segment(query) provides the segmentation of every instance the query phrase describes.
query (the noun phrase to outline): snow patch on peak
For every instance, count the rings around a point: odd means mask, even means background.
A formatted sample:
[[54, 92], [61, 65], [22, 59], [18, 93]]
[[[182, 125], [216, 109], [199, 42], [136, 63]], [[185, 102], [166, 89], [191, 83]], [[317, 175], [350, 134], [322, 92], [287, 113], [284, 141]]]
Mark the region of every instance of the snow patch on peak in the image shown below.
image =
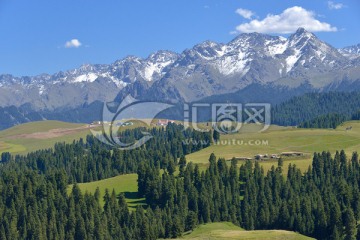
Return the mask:
[[281, 40], [279, 41], [281, 42], [275, 43], [272, 41], [267, 41], [266, 44], [268, 51], [270, 55], [270, 56], [274, 57], [274, 56], [279, 54], [283, 54], [287, 48], [287, 43], [286, 39], [285, 40]]
[[222, 58], [217, 61], [216, 66], [219, 71], [224, 75], [230, 75], [236, 73], [240, 73], [244, 75], [249, 71], [248, 64], [248, 63], [252, 61], [252, 59], [247, 57], [247, 53], [239, 51], [237, 55], [226, 55]]
[[294, 54], [287, 57], [286, 60], [286, 73], [288, 73], [293, 68], [295, 64], [299, 59], [301, 56], [301, 51], [298, 49], [294, 49]]
[[178, 57], [176, 53], [168, 51], [159, 51], [149, 56], [144, 63], [144, 68], [141, 75], [144, 79], [148, 81], [152, 81], [155, 73], [156, 74], [163, 75], [163, 70], [168, 66], [174, 63]]
[[125, 82], [121, 80], [116, 78], [108, 73], [104, 73], [100, 75], [105, 78], [110, 78], [113, 83], [119, 88], [121, 88], [126, 87], [128, 83]]
[[282, 36], [277, 37], [279, 38], [279, 40], [283, 42], [287, 41], [287, 38], [286, 38]]
[[169, 62], [158, 63], [148, 62], [144, 70], [143, 78], [148, 81], [152, 81], [153, 80], [153, 76], [155, 73], [160, 74], [162, 73], [163, 68], [164, 68], [170, 64], [171, 64], [171, 61], [167, 61]]
[[326, 57], [326, 53], [322, 51], [318, 50], [315, 51], [315, 52], [318, 58], [322, 60], [320, 61], [323, 62]]
[[39, 95], [43, 95], [43, 94], [45, 90], [45, 86], [43, 85], [39, 85]]
[[215, 42], [211, 41], [206, 41], [202, 43], [195, 46], [196, 47], [206, 48], [208, 47], [213, 48], [218, 47], [219, 44]]
[[340, 49], [338, 49], [338, 52], [344, 56], [348, 58], [353, 59], [360, 57], [360, 44], [358, 44], [356, 45], [347, 47]]
[[153, 79], [154, 74], [157, 74], [162, 75], [166, 73], [163, 73], [163, 69], [173, 63], [175, 62], [172, 60], [167, 60], [169, 61], [159, 62], [147, 62], [145, 67], [144, 69], [143, 78], [148, 81], [152, 81]]
[[83, 74], [77, 77], [72, 81], [76, 83], [83, 82], [93, 82], [99, 77], [94, 73], [86, 73], [88, 74]]

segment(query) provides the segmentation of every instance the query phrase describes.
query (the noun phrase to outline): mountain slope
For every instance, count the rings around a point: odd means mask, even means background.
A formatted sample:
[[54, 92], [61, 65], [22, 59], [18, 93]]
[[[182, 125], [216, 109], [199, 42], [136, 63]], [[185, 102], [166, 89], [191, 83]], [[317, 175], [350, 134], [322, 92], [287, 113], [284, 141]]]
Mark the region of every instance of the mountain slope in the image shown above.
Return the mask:
[[185, 50], [168, 70], [164, 77], [150, 85], [147, 89], [141, 88], [142, 95], [136, 93], [137, 89], [132, 86], [125, 87], [118, 96], [117, 100], [129, 94], [145, 100], [152, 99], [172, 102], [183, 101], [196, 101], [209, 96], [232, 93], [239, 91], [253, 85], [260, 85], [266, 88], [270, 86], [280, 89], [286, 87], [290, 89], [295, 89], [305, 84], [309, 85], [312, 91], [346, 90], [351, 86], [351, 90], [360, 89], [357, 83], [359, 83], [360, 62], [344, 55], [328, 44], [318, 39], [315, 35], [301, 28], [287, 39], [286, 38], [255, 33], [245, 34], [240, 35], [228, 44], [220, 44], [208, 41], [197, 45], [189, 50]]
[[42, 115], [36, 112], [26, 110], [26, 107], [24, 107], [18, 108], [14, 106], [11, 106], [7, 107], [0, 107], [0, 130], [8, 128], [13, 126], [16, 125], [33, 121], [39, 121], [44, 119]]
[[339, 50], [340, 53], [346, 57], [348, 57], [352, 59], [360, 57], [360, 44], [358, 44], [356, 45], [347, 47], [340, 49]]
[[113, 100], [120, 90], [126, 86], [132, 84], [138, 80], [154, 81], [162, 77], [164, 69], [173, 63], [177, 57], [177, 54], [169, 51], [161, 51], [152, 54], [146, 59], [141, 59], [136, 57], [130, 56], [109, 65], [94, 65], [86, 64], [77, 69], [70, 70], [65, 72], [59, 72], [53, 75], [45, 74], [32, 77], [15, 77], [8, 74], [4, 75], [0, 75], [0, 106], [9, 106], [11, 105], [20, 106], [28, 102], [35, 110], [44, 109], [69, 109], [83, 105], [85, 103], [89, 104], [95, 101], [109, 101]]
[[[77, 69], [57, 73], [52, 75], [44, 74], [32, 77], [15, 77], [11, 75], [0, 75], [0, 106], [20, 106], [26, 104], [36, 111], [51, 110], [60, 111], [69, 110], [90, 104], [96, 101], [113, 101], [120, 102], [126, 95], [130, 94], [139, 99], [143, 100], [162, 101], [175, 103], [179, 102], [192, 102], [217, 95], [232, 94], [238, 92], [249, 95], [244, 89], [253, 89], [259, 86], [263, 89], [274, 89], [275, 93], [285, 89], [290, 93], [295, 92], [307, 85], [305, 92], [314, 91], [344, 91], [360, 89], [360, 59], [354, 56], [359, 53], [359, 45], [338, 50], [334, 48], [303, 28], [299, 28], [296, 32], [287, 38], [256, 33], [249, 33], [241, 34], [227, 44], [206, 41], [186, 50], [179, 54], [168, 51], [159, 51], [144, 59], [132, 55], [108, 65], [104, 64], [84, 65]], [[261, 98], [270, 103], [273, 97], [269, 94]], [[282, 101], [287, 99], [281, 93], [276, 101]]]

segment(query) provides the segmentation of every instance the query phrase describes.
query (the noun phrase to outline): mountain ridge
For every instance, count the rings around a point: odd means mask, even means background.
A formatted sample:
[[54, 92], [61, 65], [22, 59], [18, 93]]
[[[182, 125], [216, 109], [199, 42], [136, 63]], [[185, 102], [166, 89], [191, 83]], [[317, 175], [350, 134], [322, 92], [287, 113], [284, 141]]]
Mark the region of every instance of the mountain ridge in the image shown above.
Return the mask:
[[151, 54], [146, 58], [141, 58], [134, 56], [128, 56], [111, 64], [86, 64], [74, 69], [53, 74], [42, 74], [31, 77], [15, 77], [9, 74], [0, 75], [0, 106], [4, 107], [13, 105], [18, 106], [29, 104], [35, 110], [61, 110], [74, 108], [97, 101], [120, 101], [125, 96], [130, 94], [144, 100], [160, 100], [168, 102], [192, 102], [215, 95], [235, 93], [249, 86], [259, 84], [265, 87], [269, 85], [294, 89], [305, 83], [309, 83], [315, 91], [337, 90], [338, 86], [349, 85], [358, 85], [360, 68], [360, 44], [340, 49], [334, 48], [303, 28], [299, 29], [287, 38], [257, 33], [242, 33], [226, 44], [207, 40], [179, 53], [165, 50], [160, 50]]

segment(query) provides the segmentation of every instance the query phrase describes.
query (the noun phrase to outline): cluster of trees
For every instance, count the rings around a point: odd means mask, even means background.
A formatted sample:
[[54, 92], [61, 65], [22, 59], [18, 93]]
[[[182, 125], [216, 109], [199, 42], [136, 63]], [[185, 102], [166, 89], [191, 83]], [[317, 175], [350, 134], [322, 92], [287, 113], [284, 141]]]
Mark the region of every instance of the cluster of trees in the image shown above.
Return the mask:
[[[210, 145], [212, 141], [212, 132], [202, 133], [189, 129], [184, 130], [181, 125], [170, 124], [165, 128], [154, 128], [149, 130], [153, 138], [140, 148], [127, 151], [122, 151], [104, 144], [92, 136], [87, 136], [85, 143], [82, 139], [71, 144], [59, 143], [52, 149], [36, 151], [24, 156], [13, 156], [9, 153], [2, 153], [0, 160], [0, 239], [156, 239], [160, 234], [153, 229], [155, 222], [163, 218], [165, 223], [170, 216], [165, 212], [159, 209], [153, 212], [149, 209], [146, 214], [140, 206], [135, 212], [130, 213], [123, 196], [116, 196], [107, 192], [104, 197], [105, 207], [101, 208], [98, 189], [94, 195], [86, 193], [82, 194], [76, 183], [69, 196], [66, 190], [69, 183], [93, 181], [127, 173], [135, 173], [142, 164], [156, 165], [173, 175], [179, 157], [201, 149]], [[121, 132], [121, 137], [127, 141], [132, 141], [139, 138], [143, 129], [135, 129]], [[170, 233], [163, 233], [162, 236], [179, 235]]]
[[359, 239], [360, 235], [357, 232], [357, 222], [360, 218], [360, 194], [359, 189], [360, 177], [359, 173], [360, 167], [357, 153], [354, 153], [349, 162], [343, 150], [336, 153], [333, 159], [329, 152], [318, 153], [314, 154], [312, 166], [303, 175], [295, 165], [290, 165], [288, 171], [286, 180], [282, 174], [281, 161], [278, 168], [273, 168], [265, 175], [257, 163], [253, 169], [250, 163], [245, 165], [245, 172], [251, 174], [246, 174], [241, 180], [245, 182], [244, 189], [244, 198], [241, 204], [241, 214], [242, 226], [248, 229], [284, 229], [296, 231], [306, 235], [314, 237], [317, 239]]
[[0, 180], [0, 240], [27, 239], [41, 240], [46, 239], [77, 239], [81, 240], [106, 239], [118, 239], [122, 240], [135, 239], [156, 239], [160, 236], [168, 236], [179, 235], [178, 229], [170, 225], [172, 216], [159, 208], [153, 210], [149, 208], [146, 212], [139, 206], [136, 211], [130, 212], [123, 195], [116, 196], [114, 192], [106, 192], [104, 198], [104, 207], [101, 206], [99, 197], [100, 193], [98, 189], [94, 194], [82, 193], [76, 183], [69, 195], [66, 191], [67, 185], [67, 177], [64, 171], [53, 170], [54, 173], [40, 174], [34, 171], [19, 172], [10, 171], [1, 175]]
[[[173, 228], [179, 227], [179, 231], [171, 232], [173, 234], [193, 229], [199, 223], [222, 221], [230, 221], [248, 230], [261, 229], [282, 229], [294, 231], [320, 239], [355, 239], [360, 237], [357, 230], [357, 222], [360, 218], [360, 193], [359, 189], [360, 177], [360, 167], [357, 153], [354, 153], [349, 162], [345, 154], [343, 150], [336, 153], [333, 159], [329, 152], [315, 153], [312, 166], [303, 174], [293, 165], [289, 165], [286, 179], [283, 173], [282, 160], [279, 160], [279, 165], [266, 173], [258, 163], [247, 162], [238, 169], [236, 165], [236, 160], [232, 160], [229, 168], [224, 159], [216, 160], [214, 155], [210, 155], [210, 167], [201, 173], [197, 165], [188, 164], [178, 177], [166, 172], [160, 175], [159, 167], [153, 166], [141, 166], [138, 171], [139, 177], [138, 181], [139, 193], [146, 197], [146, 201], [151, 209], [163, 209], [172, 215]], [[178, 235], [165, 235], [165, 237], [175, 237]]]
[[344, 115], [343, 115], [335, 113], [331, 113], [329, 114], [323, 115], [316, 117], [313, 119], [309, 121], [306, 121], [298, 125], [299, 128], [332, 128], [334, 129], [341, 124], [347, 120], [350, 120]]
[[[3, 153], [0, 164], [2, 164], [0, 172], [5, 170], [16, 169], [20, 171], [27, 169], [35, 170], [43, 175], [56, 169], [63, 169], [66, 173], [68, 177], [68, 183], [78, 183], [95, 181], [127, 173], [136, 173], [139, 164], [143, 162], [150, 162], [153, 164], [157, 164], [164, 169], [174, 169], [180, 156], [194, 152], [209, 146], [212, 141], [212, 136], [211, 132], [204, 133], [189, 129], [183, 130], [183, 126], [175, 124], [170, 124], [165, 128], [154, 128], [149, 130], [153, 137], [144, 145], [137, 149], [124, 151], [112, 147], [102, 143], [94, 137], [90, 135], [86, 137], [86, 143], [81, 139], [70, 144], [58, 143], [54, 146], [54, 149], [41, 150], [30, 153], [25, 156], [16, 155], [12, 156], [8, 153]], [[138, 129], [128, 130], [121, 133], [123, 141], [132, 141], [140, 138], [142, 129]], [[190, 139], [194, 141], [183, 141]]]
[[332, 128], [334, 129], [346, 121], [353, 120], [360, 120], [360, 111], [357, 111], [349, 117], [349, 116], [344, 114], [332, 113], [318, 116], [313, 119], [312, 120], [303, 122], [298, 125], [298, 127], [303, 128]]
[[[159, 208], [163, 210], [171, 217], [166, 224], [165, 229], [165, 235], [159, 232], [160, 237], [178, 237], [182, 232], [192, 230], [199, 224], [203, 223], [223, 221], [231, 221], [239, 225], [241, 195], [241, 189], [236, 161], [232, 161], [230, 168], [224, 159], [216, 160], [214, 153], [209, 158], [210, 164], [209, 168], [204, 171], [200, 171], [199, 166], [191, 163], [186, 164], [186, 159], [181, 157], [179, 175], [177, 176], [165, 171], [162, 175], [158, 166], [143, 165], [138, 170], [138, 193], [145, 198], [150, 210], [155, 210]], [[167, 231], [166, 229], [174, 229], [177, 231]]]
[[[308, 93], [298, 97], [294, 97], [289, 100], [277, 105], [272, 108], [272, 123], [284, 126], [296, 126], [303, 123], [308, 122], [307, 124], [312, 124], [322, 126], [322, 125], [331, 127], [338, 122], [336, 115], [337, 113], [340, 118], [345, 118], [345, 120], [350, 120], [355, 113], [354, 111], [358, 111], [360, 108], [360, 92], [329, 92], [325, 93]], [[329, 115], [331, 119], [326, 119], [327, 115]]]
[[353, 114], [352, 115], [351, 120], [360, 120], [360, 110], [359, 110]]
[[[186, 162], [185, 154], [206, 146], [192, 146], [181, 143], [183, 138], [190, 137], [200, 140], [211, 139], [211, 133], [200, 133], [189, 130], [183, 132], [181, 127], [174, 124], [164, 129], [152, 129], [152, 133], [155, 137], [141, 148], [129, 151], [119, 151], [102, 144], [92, 137], [87, 137], [87, 142], [79, 141], [72, 144], [57, 144], [54, 150], [39, 151], [23, 157], [11, 155], [7, 153], [2, 154], [0, 168], [0, 239], [152, 239], [177, 237], [202, 223], [222, 221], [230, 221], [246, 229], [282, 229], [294, 231], [320, 239], [353, 239], [360, 238], [357, 223], [360, 219], [360, 165], [357, 152], [348, 160], [343, 150], [333, 156], [328, 152], [314, 154], [312, 166], [303, 174], [295, 165], [289, 165], [286, 178], [283, 172], [283, 163], [280, 159], [277, 167], [273, 167], [266, 174], [258, 162], [248, 161], [239, 167], [234, 158], [229, 165], [224, 159], [217, 159], [213, 153], [209, 159], [209, 167], [202, 172], [196, 164]], [[128, 172], [138, 172], [138, 197], [145, 197], [147, 205], [146, 212], [141, 205], [133, 212], [129, 211], [123, 195], [116, 196], [114, 191], [106, 191], [103, 208], [100, 203], [99, 189], [93, 194], [82, 193], [76, 183], [71, 192], [67, 195], [67, 187], [70, 182], [90, 181]], [[129, 139], [136, 137], [140, 130], [132, 130], [122, 134]], [[179, 168], [179, 173], [175, 174], [176, 164]]]

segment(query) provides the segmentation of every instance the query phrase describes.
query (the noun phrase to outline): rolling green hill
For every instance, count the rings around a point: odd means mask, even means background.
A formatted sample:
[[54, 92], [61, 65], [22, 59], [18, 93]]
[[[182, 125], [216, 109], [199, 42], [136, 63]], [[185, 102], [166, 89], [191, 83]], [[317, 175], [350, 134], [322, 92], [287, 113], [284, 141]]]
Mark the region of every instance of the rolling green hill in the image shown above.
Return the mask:
[[7, 152], [18, 154], [25, 154], [32, 151], [49, 148], [53, 147], [56, 142], [65, 142], [69, 143], [80, 138], [85, 138], [90, 132], [90, 127], [86, 124], [78, 124], [55, 121], [40, 121], [36, 122], [33, 122], [20, 125], [1, 131], [0, 132], [0, 153]]
[[[187, 155], [187, 161], [197, 163], [204, 167], [207, 165], [209, 156], [212, 153], [219, 157], [230, 159], [234, 157], [247, 157], [252, 158], [257, 154], [280, 154], [281, 152], [296, 151], [307, 153], [304, 158], [284, 159], [284, 165], [286, 168], [289, 163], [294, 163], [303, 170], [306, 170], [311, 162], [313, 152], [327, 150], [333, 152], [340, 149], [345, 149], [346, 153], [349, 154], [360, 149], [360, 121], [350, 121], [341, 125], [336, 129], [300, 129], [289, 127], [282, 127], [273, 125], [266, 131], [262, 133], [258, 133], [254, 131], [257, 127], [253, 125], [244, 126], [238, 134], [228, 135], [222, 135], [220, 143], [209, 147], [197, 152]], [[90, 129], [85, 124], [77, 124], [54, 121], [42, 121], [29, 123], [17, 126], [0, 132], [0, 152], [7, 152], [24, 154], [31, 151], [52, 147], [57, 142], [71, 142], [76, 139], [84, 138], [90, 133]], [[270, 169], [272, 165], [277, 164], [277, 160], [269, 160], [261, 162], [265, 170]], [[345, 131], [348, 126], [352, 126], [351, 131]]]
[[228, 222], [220, 222], [218, 223], [213, 223], [201, 225], [194, 230], [193, 232], [185, 234], [181, 239], [209, 240], [232, 239], [251, 239], [284, 240], [309, 240], [314, 238], [307, 237], [290, 231], [278, 230], [265, 230], [247, 231]]
[[[89, 124], [81, 123], [71, 123], [49, 120], [51, 121], [41, 121], [26, 123], [4, 130], [0, 131], [0, 154], [3, 152], [9, 152], [15, 154], [25, 154], [37, 150], [51, 148], [58, 142], [63, 142], [70, 143], [81, 138], [85, 139], [87, 135], [91, 134], [90, 129], [101, 130], [101, 126], [89, 126]], [[124, 129], [133, 129], [144, 125], [139, 121], [134, 121], [133, 125], [124, 127]]]
[[[329, 151], [333, 152], [337, 150], [344, 149], [348, 155], [355, 151], [360, 151], [360, 121], [349, 121], [340, 126], [336, 129], [308, 129], [288, 128], [275, 126], [271, 126], [270, 129], [262, 133], [257, 133], [246, 131], [246, 126], [240, 133], [231, 135], [221, 135], [221, 140], [219, 144], [211, 146], [200, 151], [187, 155], [187, 161], [204, 165], [208, 165], [208, 159], [211, 153], [214, 153], [216, 156], [228, 159], [235, 157], [244, 157], [253, 158], [258, 154], [279, 154], [283, 152], [288, 152], [293, 151], [306, 153], [303, 158], [292, 158], [284, 159], [284, 166], [287, 167], [290, 162], [296, 164], [302, 171], [306, 170], [311, 163], [313, 152]], [[277, 164], [277, 160], [260, 161], [266, 172], [272, 165]], [[348, 126], [352, 126], [352, 130], [346, 131]]]

